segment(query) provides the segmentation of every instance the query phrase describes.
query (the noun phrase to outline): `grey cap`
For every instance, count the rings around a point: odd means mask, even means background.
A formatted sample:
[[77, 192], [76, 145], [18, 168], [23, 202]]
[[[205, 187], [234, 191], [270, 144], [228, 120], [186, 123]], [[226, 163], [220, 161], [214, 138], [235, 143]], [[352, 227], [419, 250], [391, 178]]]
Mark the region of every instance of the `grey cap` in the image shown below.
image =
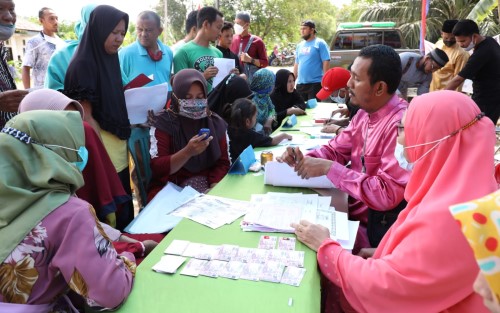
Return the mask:
[[236, 19], [240, 19], [246, 22], [246, 23], [250, 23], [250, 14], [248, 12], [244, 12], [244, 11], [242, 12], [238, 12], [236, 15]]
[[433, 61], [434, 60], [439, 66], [444, 67], [449, 60], [449, 59], [447, 55], [443, 50], [436, 48], [429, 53], [429, 55]]

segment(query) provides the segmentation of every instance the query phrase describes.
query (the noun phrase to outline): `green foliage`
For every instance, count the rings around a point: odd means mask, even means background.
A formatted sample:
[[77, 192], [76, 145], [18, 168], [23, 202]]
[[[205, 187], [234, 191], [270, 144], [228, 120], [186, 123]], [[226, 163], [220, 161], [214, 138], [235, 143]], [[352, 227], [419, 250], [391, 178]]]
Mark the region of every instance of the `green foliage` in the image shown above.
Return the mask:
[[[282, 47], [289, 46], [297, 43], [301, 41], [299, 28], [302, 20], [309, 19], [313, 20], [316, 24], [319, 37], [324, 39], [329, 43], [335, 31], [335, 15], [337, 8], [331, 4], [330, 0], [311, 0], [307, 1], [297, 0], [236, 0], [232, 1], [220, 1], [220, 9], [224, 14], [224, 20], [233, 22], [237, 11], [248, 11], [252, 17], [252, 22], [250, 28], [251, 33], [261, 37], [264, 41], [268, 50], [271, 50], [273, 46], [277, 44]], [[206, 4], [213, 5], [213, 1]]]
[[489, 16], [493, 9], [495, 9], [498, 5], [498, 0], [482, 0], [477, 3], [473, 9], [466, 18], [471, 19], [480, 22], [482, 21]]
[[[167, 0], [168, 25], [168, 29], [164, 29], [164, 40], [166, 36], [166, 40], [163, 41], [168, 45], [171, 45], [185, 36], [185, 21], [188, 11], [188, 3], [184, 0]], [[164, 24], [165, 15], [164, 0], [160, 0], [158, 4], [154, 10], [161, 16]]]
[[[360, 0], [355, 3], [354, 7], [359, 6], [363, 12], [359, 17], [359, 21], [394, 21], [398, 23], [408, 46], [411, 48], [418, 48], [419, 44], [421, 13], [421, 0], [396, 0], [398, 1], [384, 0], [377, 1], [369, 0]], [[479, 22], [482, 35], [488, 35], [497, 34], [499, 29], [498, 20], [492, 13], [494, 6], [485, 4], [494, 0], [431, 0], [427, 19], [427, 24], [426, 41], [435, 42], [440, 38], [440, 31], [443, 21], [447, 19], [462, 19], [467, 18], [478, 2], [483, 2], [483, 10], [475, 12], [482, 12], [479, 19], [479, 13], [477, 13], [476, 18], [471, 18]]]
[[77, 38], [76, 33], [75, 35], [74, 29], [76, 22], [69, 22], [63, 21], [65, 22], [59, 23], [59, 27], [58, 36], [64, 40], [76, 40]]

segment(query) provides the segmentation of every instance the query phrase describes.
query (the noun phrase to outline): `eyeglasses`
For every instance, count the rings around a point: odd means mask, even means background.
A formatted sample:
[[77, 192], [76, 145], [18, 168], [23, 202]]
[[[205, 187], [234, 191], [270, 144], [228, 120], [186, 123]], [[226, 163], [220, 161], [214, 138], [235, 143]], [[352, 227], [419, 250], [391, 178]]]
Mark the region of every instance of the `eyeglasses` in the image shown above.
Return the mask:
[[400, 123], [399, 123], [396, 125], [397, 129], [397, 135], [400, 136], [404, 133], [404, 125], [403, 125]]

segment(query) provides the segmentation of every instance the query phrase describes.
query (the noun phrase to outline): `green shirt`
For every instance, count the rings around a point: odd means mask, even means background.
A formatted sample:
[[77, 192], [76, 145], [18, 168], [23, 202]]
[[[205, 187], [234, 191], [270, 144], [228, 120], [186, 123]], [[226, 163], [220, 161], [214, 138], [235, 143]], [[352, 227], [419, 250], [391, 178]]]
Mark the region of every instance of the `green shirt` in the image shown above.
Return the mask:
[[[209, 67], [214, 65], [214, 58], [222, 58], [223, 56], [221, 51], [211, 45], [208, 47], [201, 46], [197, 44], [192, 41], [190, 41], [179, 49], [176, 53], [174, 57], [174, 73], [176, 73], [183, 69], [190, 68], [196, 69], [202, 73]], [[208, 91], [211, 92], [213, 79], [212, 77], [211, 79], [207, 80], [208, 84]]]

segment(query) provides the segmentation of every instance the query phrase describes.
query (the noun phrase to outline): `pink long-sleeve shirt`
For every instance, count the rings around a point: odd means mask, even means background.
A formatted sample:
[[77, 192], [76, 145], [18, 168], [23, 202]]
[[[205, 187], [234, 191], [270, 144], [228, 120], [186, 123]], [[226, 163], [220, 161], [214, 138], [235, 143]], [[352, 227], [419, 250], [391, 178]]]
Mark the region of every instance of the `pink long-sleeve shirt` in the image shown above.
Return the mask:
[[[334, 161], [327, 175], [337, 189], [346, 192], [349, 196], [349, 219], [360, 220], [360, 227], [355, 248], [369, 247], [366, 229], [369, 207], [375, 210], [384, 211], [392, 209], [403, 200], [404, 190], [409, 178], [409, 173], [400, 167], [394, 155], [397, 137], [397, 125], [401, 120], [408, 103], [394, 94], [387, 104], [376, 112], [370, 114], [360, 109], [347, 128], [326, 145], [308, 154], [308, 156], [332, 160]], [[350, 161], [350, 167], [345, 167]], [[364, 169], [362, 159], [364, 155]]]

